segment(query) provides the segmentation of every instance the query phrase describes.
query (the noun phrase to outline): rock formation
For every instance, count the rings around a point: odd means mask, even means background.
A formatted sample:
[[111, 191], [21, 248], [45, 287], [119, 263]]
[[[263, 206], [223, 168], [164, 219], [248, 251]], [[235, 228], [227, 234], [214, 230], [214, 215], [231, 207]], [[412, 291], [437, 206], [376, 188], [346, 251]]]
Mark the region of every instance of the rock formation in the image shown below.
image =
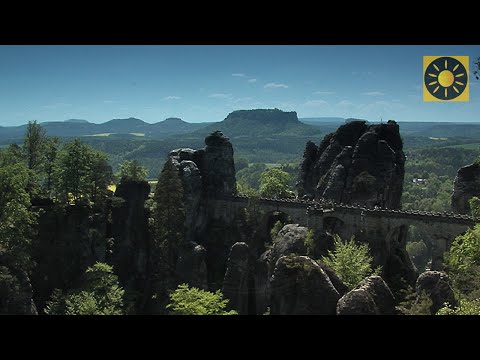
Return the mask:
[[249, 258], [249, 248], [247, 244], [243, 242], [237, 242], [232, 246], [228, 260], [227, 267], [223, 284], [222, 292], [225, 298], [229, 300], [228, 307], [231, 309], [235, 309], [240, 315], [244, 315], [248, 314], [249, 288], [249, 280], [252, 275], [250, 271]]
[[121, 283], [124, 287], [129, 283], [145, 278], [147, 271], [149, 236], [147, 216], [144, 204], [147, 199], [150, 192], [150, 186], [147, 181], [138, 181], [129, 180], [120, 183], [116, 189], [112, 207], [112, 236], [114, 240], [113, 254], [112, 259]]
[[390, 289], [383, 279], [379, 276], [369, 276], [360, 282], [353, 290], [349, 292], [340, 299], [337, 305], [337, 315], [393, 315], [395, 312], [395, 298]]
[[179, 252], [179, 256], [176, 267], [176, 274], [180, 283], [186, 283], [193, 287], [195, 287], [206, 290], [208, 289], [207, 276], [207, 268], [205, 262], [206, 250], [204, 247], [193, 242], [186, 242], [180, 246]]
[[452, 211], [462, 214], [470, 214], [470, 207], [468, 201], [474, 196], [480, 197], [480, 164], [474, 163], [459, 169], [455, 178], [454, 183], [453, 192], [451, 196], [451, 203]]
[[38, 220], [37, 235], [33, 245], [33, 259], [36, 264], [35, 270], [31, 275], [31, 280], [34, 293], [34, 300], [39, 310], [43, 309], [54, 288], [69, 289], [79, 278], [87, 268], [98, 262], [105, 262], [108, 254], [108, 245], [109, 231], [107, 211], [97, 212], [89, 204], [83, 203], [65, 206], [45, 203], [41, 206], [36, 206], [37, 209], [42, 209]]
[[233, 218], [224, 218], [218, 209], [211, 203], [216, 199], [232, 196], [236, 191], [236, 185], [235, 170], [232, 145], [228, 137], [224, 136], [222, 132], [216, 131], [205, 138], [205, 148], [197, 150], [187, 148], [174, 150], [170, 152], [169, 156], [179, 171], [184, 190], [184, 199], [186, 215], [186, 242], [191, 242], [202, 245], [206, 249], [205, 260], [207, 271], [209, 289], [220, 289], [225, 275], [227, 258], [232, 245], [241, 240]]
[[456, 299], [447, 274], [443, 272], [435, 271], [426, 271], [417, 278], [416, 289], [417, 297], [424, 293], [432, 300], [432, 305], [430, 309], [432, 315], [436, 313], [439, 309], [443, 307], [445, 302], [453, 306], [459, 305]]
[[386, 124], [369, 125], [364, 121], [352, 121], [339, 127], [337, 131], [326, 136], [318, 147], [312, 142], [307, 143], [297, 185], [298, 197], [321, 198], [329, 199], [336, 202], [361, 204], [371, 207], [378, 206], [393, 209], [399, 209], [403, 185], [405, 157], [403, 151], [403, 144], [400, 136], [399, 127], [394, 121], [390, 121]]
[[342, 296], [337, 303], [336, 312], [337, 315], [379, 315], [378, 309], [371, 295], [366, 290], [362, 289], [355, 289]]
[[340, 297], [338, 292], [333, 285], [328, 276], [316, 262], [308, 257], [304, 256], [289, 255], [281, 257], [277, 262], [275, 268], [271, 286], [272, 290], [270, 314], [275, 315], [334, 315], [336, 310], [336, 304]]

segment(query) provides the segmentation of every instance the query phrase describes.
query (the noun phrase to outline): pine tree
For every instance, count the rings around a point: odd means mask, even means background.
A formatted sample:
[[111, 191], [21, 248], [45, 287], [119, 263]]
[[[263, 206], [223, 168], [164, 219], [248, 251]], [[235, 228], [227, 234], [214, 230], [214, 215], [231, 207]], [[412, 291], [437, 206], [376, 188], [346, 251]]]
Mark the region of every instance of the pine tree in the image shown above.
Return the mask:
[[154, 247], [161, 252], [164, 264], [172, 271], [175, 267], [178, 254], [179, 245], [184, 241], [185, 233], [185, 211], [183, 201], [183, 185], [177, 169], [170, 158], [165, 164], [159, 177], [154, 196], [156, 206], [155, 213], [155, 242]]
[[24, 141], [23, 149], [25, 153], [25, 157], [27, 162], [28, 169], [32, 170], [36, 170], [43, 160], [45, 142], [46, 140], [46, 132], [44, 128], [39, 124], [35, 121], [29, 121], [26, 131]]

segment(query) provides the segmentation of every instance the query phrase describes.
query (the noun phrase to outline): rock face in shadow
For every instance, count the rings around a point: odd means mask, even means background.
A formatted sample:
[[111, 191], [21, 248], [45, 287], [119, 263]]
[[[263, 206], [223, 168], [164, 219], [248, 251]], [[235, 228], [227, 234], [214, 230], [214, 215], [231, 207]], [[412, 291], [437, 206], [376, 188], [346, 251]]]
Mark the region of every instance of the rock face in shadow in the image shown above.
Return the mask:
[[[405, 156], [403, 152], [403, 145], [398, 124], [391, 120], [384, 124], [369, 125], [366, 121], [351, 121], [341, 126], [334, 132], [325, 136], [323, 140], [318, 146], [311, 142], [307, 143], [297, 185], [298, 195], [302, 197], [337, 203], [352, 204], [370, 208], [379, 207], [393, 209], [400, 209], [403, 188]], [[374, 261], [374, 266], [381, 266], [385, 280], [394, 293], [407, 285], [414, 286], [418, 275], [406, 250], [407, 225], [384, 230], [375, 224], [361, 228], [356, 224], [344, 223], [333, 216], [325, 219], [320, 229], [316, 230], [316, 250], [325, 255], [332, 245], [328, 243], [330, 234], [339, 234], [344, 240], [354, 236], [357, 241], [369, 244]]]
[[470, 214], [471, 210], [468, 201], [474, 196], [480, 197], [480, 164], [474, 163], [459, 169], [454, 181], [453, 192], [451, 196], [451, 207], [453, 212], [464, 214]]
[[338, 302], [336, 310], [337, 315], [379, 315], [378, 309], [371, 295], [366, 290], [362, 289], [354, 289], [343, 296]]
[[432, 299], [432, 305], [430, 309], [432, 315], [436, 313], [439, 309], [443, 307], [443, 304], [447, 302], [453, 306], [459, 305], [456, 299], [447, 274], [443, 272], [435, 271], [426, 271], [417, 278], [416, 289], [417, 297], [424, 293]]
[[233, 154], [233, 148], [229, 138], [224, 136], [222, 132], [216, 131], [205, 138], [205, 142], [206, 146], [204, 150], [204, 155], [202, 167], [202, 175], [204, 190], [208, 196], [216, 197], [224, 195], [231, 195], [236, 193], [236, 181]]
[[393, 120], [385, 124], [368, 125], [365, 121], [352, 121], [339, 127], [337, 131], [326, 136], [318, 147], [312, 142], [307, 143], [297, 185], [298, 197], [323, 198], [349, 204], [361, 204], [370, 207], [379, 206], [394, 209], [399, 209], [403, 185], [405, 157], [403, 151], [403, 144], [400, 136], [399, 127]]
[[37, 315], [37, 309], [33, 300], [33, 295], [32, 286], [28, 274], [24, 270], [19, 268], [14, 265], [15, 260], [3, 250], [0, 249], [0, 315]]
[[384, 280], [379, 276], [372, 275], [366, 278], [359, 283], [356, 288], [363, 289], [369, 293], [372, 297], [378, 309], [378, 312], [382, 315], [390, 315], [394, 314], [395, 310], [395, 304], [396, 300], [392, 292]]
[[148, 263], [150, 243], [150, 236], [148, 226], [148, 217], [144, 206], [150, 192], [150, 186], [147, 181], [140, 181], [126, 180], [125, 182], [121, 182], [116, 189], [115, 196], [112, 200], [112, 226], [113, 248], [112, 261], [120, 282], [124, 287], [143, 291], [148, 271], [147, 267]]
[[108, 255], [108, 234], [109, 230], [107, 210], [102, 208], [102, 212], [97, 212], [89, 204], [81, 203], [65, 206], [51, 203], [35, 207], [42, 210], [38, 220], [37, 235], [32, 244], [33, 259], [36, 264], [31, 276], [31, 281], [34, 292], [34, 300], [40, 313], [44, 307], [54, 288], [66, 290], [72, 287], [87, 268], [97, 262], [105, 262]]
[[227, 264], [227, 268], [223, 284], [222, 292], [225, 298], [229, 299], [228, 308], [231, 309], [235, 309], [240, 315], [244, 315], [248, 314], [249, 288], [249, 277], [252, 276], [250, 269], [249, 260], [250, 256], [249, 252], [249, 248], [247, 244], [243, 242], [237, 242], [232, 246]]
[[179, 256], [176, 267], [176, 274], [180, 283], [188, 283], [191, 287], [195, 287], [206, 290], [208, 289], [207, 276], [207, 270], [205, 262], [206, 249], [202, 246], [192, 242], [188, 242], [180, 246], [179, 252]]
[[372, 275], [361, 281], [354, 289], [343, 296], [339, 301], [337, 305], [337, 315], [393, 315], [395, 312], [395, 298], [390, 289], [383, 279], [379, 276], [374, 276]]
[[[274, 239], [269, 261], [274, 267], [279, 258], [290, 254], [303, 255], [307, 255], [307, 250], [305, 245], [305, 241], [308, 229], [308, 228], [301, 226], [298, 224], [287, 224], [282, 228]], [[273, 271], [273, 267], [271, 270]]]
[[272, 292], [271, 299], [271, 309], [270, 313], [273, 315], [331, 315], [335, 314], [337, 301], [341, 297], [333, 285], [328, 276], [316, 262], [308, 257], [304, 256], [289, 255], [282, 257], [277, 261], [271, 283]]
[[232, 245], [241, 239], [234, 219], [229, 218], [213, 205], [212, 201], [233, 195], [236, 191], [236, 185], [235, 170], [232, 145], [228, 137], [224, 136], [222, 132], [216, 131], [205, 138], [205, 148], [197, 150], [187, 148], [177, 149], [170, 152], [169, 156], [179, 172], [184, 190], [184, 198], [186, 217], [186, 242], [194, 242], [206, 248], [205, 259], [209, 289], [216, 290], [221, 288], [225, 274], [228, 255]]

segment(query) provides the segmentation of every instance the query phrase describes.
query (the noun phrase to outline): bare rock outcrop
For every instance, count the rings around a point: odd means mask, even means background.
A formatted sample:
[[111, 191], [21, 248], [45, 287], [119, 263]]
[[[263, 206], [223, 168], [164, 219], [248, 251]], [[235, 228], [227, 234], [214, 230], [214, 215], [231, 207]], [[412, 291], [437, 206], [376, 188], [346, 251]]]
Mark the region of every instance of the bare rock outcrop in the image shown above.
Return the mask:
[[461, 214], [470, 214], [470, 206], [468, 201], [474, 196], [480, 197], [480, 164], [474, 163], [459, 169], [455, 178], [453, 188], [453, 192], [451, 196], [451, 203], [452, 211]]
[[398, 126], [393, 120], [385, 124], [368, 125], [365, 121], [352, 121], [339, 127], [337, 131], [326, 136], [318, 147], [311, 142], [307, 143], [297, 185], [299, 197], [322, 198], [329, 199], [337, 202], [362, 204], [370, 207], [379, 206], [394, 209], [399, 209], [403, 185], [405, 156]]
[[336, 310], [336, 305], [340, 297], [338, 292], [333, 285], [328, 276], [316, 262], [308, 257], [304, 256], [289, 255], [282, 257], [277, 261], [272, 279], [272, 287], [271, 306], [270, 313], [273, 315], [334, 315]]
[[455, 307], [458, 303], [456, 299], [447, 274], [439, 271], [426, 271], [417, 278], [416, 289], [417, 297], [424, 293], [432, 300], [432, 304], [430, 308], [431, 314], [435, 314], [438, 310], [444, 306], [444, 303], [448, 303]]
[[393, 315], [395, 312], [395, 298], [390, 289], [383, 279], [379, 276], [369, 276], [360, 282], [354, 289], [343, 296], [339, 301], [337, 305], [337, 315]]

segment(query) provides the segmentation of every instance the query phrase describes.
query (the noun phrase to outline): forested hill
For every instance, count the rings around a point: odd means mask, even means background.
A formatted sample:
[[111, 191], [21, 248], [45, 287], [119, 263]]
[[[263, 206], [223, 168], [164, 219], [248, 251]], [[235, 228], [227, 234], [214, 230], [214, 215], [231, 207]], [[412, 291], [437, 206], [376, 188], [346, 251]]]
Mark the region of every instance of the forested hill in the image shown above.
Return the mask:
[[[115, 119], [99, 124], [92, 123], [85, 120], [75, 119], [70, 119], [65, 121], [51, 122], [45, 122], [41, 124], [50, 136], [64, 137], [95, 136], [118, 138], [119, 135], [134, 137], [164, 138], [168, 136], [189, 133], [201, 128], [209, 125], [211, 123], [189, 123], [177, 118], [169, 118], [159, 122], [151, 124], [139, 119], [131, 117], [124, 119]], [[27, 125], [10, 127], [0, 127], [0, 141], [14, 141], [22, 138], [25, 132]]]
[[287, 136], [304, 137], [315, 137], [320, 135], [323, 131], [319, 128], [300, 122], [296, 112], [285, 112], [278, 109], [256, 109], [252, 110], [240, 110], [232, 112], [221, 122], [212, 124], [195, 132], [198, 134], [205, 135], [217, 130], [221, 130], [224, 134], [228, 134], [231, 139], [242, 137], [282, 137]]

